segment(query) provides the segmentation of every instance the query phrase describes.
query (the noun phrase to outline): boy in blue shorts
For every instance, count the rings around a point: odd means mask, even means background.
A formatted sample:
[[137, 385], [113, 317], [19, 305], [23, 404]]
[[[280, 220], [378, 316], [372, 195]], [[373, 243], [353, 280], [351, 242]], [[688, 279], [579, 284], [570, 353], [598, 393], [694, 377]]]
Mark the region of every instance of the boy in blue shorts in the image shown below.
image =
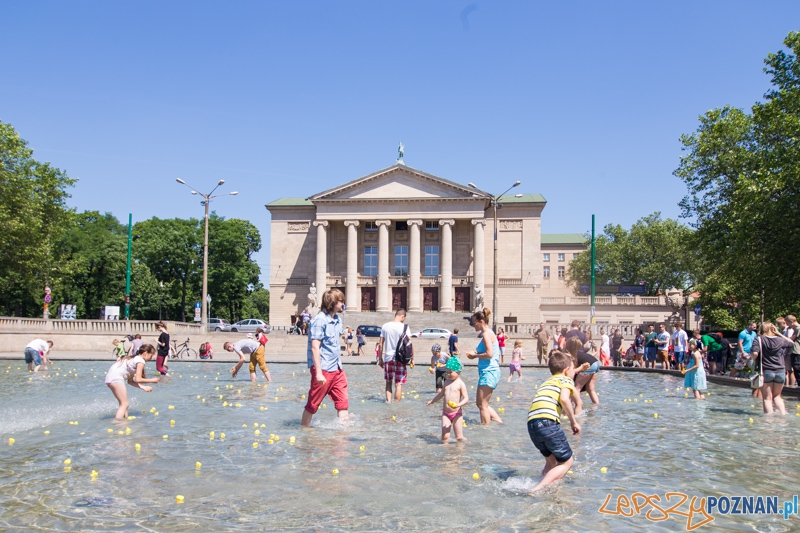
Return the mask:
[[562, 411], [567, 413], [574, 435], [579, 435], [582, 429], [576, 420], [570, 395], [576, 394], [573, 378], [575, 370], [572, 359], [569, 355], [556, 351], [549, 356], [548, 364], [552, 376], [540, 385], [529, 410], [527, 423], [529, 435], [533, 443], [546, 459], [545, 467], [542, 472], [543, 478], [531, 492], [535, 492], [564, 477], [573, 464], [573, 454], [560, 423]]

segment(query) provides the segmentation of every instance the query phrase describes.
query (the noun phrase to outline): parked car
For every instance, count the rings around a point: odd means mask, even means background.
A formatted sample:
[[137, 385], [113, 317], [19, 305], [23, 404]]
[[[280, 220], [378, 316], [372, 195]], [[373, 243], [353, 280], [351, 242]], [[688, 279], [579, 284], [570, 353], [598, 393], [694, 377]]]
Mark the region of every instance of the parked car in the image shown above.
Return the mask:
[[245, 319], [231, 325], [230, 332], [255, 333], [258, 328], [262, 328], [267, 333], [269, 333], [271, 328], [267, 323], [259, 319]]
[[362, 333], [365, 337], [380, 337], [381, 331], [381, 327], [373, 325], [361, 325], [356, 329], [360, 329]]
[[448, 339], [452, 333], [449, 330], [441, 328], [425, 328], [416, 333], [412, 333], [411, 336], [413, 338], [425, 338], [444, 339]]
[[227, 320], [219, 318], [209, 318], [207, 325], [207, 331], [214, 331], [231, 332], [231, 324]]

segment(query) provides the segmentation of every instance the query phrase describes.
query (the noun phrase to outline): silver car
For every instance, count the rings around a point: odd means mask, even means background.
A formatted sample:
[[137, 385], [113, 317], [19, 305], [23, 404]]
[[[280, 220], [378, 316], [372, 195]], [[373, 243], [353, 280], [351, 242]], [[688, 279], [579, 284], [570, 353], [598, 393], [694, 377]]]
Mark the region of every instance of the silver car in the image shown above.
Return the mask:
[[214, 331], [231, 332], [231, 324], [227, 320], [219, 318], [209, 318], [207, 325], [207, 331]]
[[449, 330], [441, 328], [425, 328], [416, 333], [412, 333], [411, 336], [413, 338], [423, 338], [444, 339], [448, 339], [452, 333]]
[[231, 325], [230, 331], [232, 332], [255, 333], [258, 328], [261, 328], [264, 332], [269, 333], [271, 328], [267, 323], [259, 319], [245, 319]]

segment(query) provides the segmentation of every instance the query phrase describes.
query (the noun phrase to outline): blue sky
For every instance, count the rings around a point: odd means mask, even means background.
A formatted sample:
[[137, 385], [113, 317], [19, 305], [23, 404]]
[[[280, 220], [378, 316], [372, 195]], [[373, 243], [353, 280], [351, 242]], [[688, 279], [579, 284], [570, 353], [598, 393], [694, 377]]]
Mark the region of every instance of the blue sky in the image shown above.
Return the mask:
[[519, 192], [542, 193], [549, 202], [542, 219], [543, 233], [587, 232], [593, 212], [600, 227], [608, 223], [630, 224], [655, 210], [676, 218], [685, 188], [672, 174], [681, 154], [679, 135], [695, 131], [700, 113], [727, 104], [748, 108], [769, 88], [762, 58], [782, 48], [782, 40], [800, 21], [800, 2], [742, 2], [729, 0], [650, 2], [354, 2], [1, 2], [0, 16], [6, 51], [0, 59], [0, 121], [11, 123], [30, 144], [39, 160], [49, 161], [79, 179], [70, 204], [81, 210], [110, 211], [121, 220], [178, 217], [203, 216], [199, 200], [174, 181], [179, 176], [200, 189], [210, 190], [219, 179], [227, 180], [221, 191], [239, 190], [239, 196], [220, 199], [211, 205], [221, 216], [248, 218], [260, 229], [265, 245], [257, 259], [267, 280], [269, 215], [263, 205], [282, 196], [307, 196], [394, 164], [398, 141], [405, 143], [407, 165], [445, 178], [498, 193], [520, 179]]

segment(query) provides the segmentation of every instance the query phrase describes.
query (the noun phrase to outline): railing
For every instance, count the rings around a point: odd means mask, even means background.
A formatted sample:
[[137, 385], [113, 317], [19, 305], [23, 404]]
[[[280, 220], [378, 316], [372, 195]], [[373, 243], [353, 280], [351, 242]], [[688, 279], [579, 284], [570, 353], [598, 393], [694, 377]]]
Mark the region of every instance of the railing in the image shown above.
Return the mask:
[[515, 286], [522, 285], [522, 278], [498, 278], [498, 286]]
[[424, 285], [432, 286], [439, 285], [437, 284], [441, 281], [440, 280], [439, 276], [421, 276], [420, 282], [421, 286], [426, 286]]
[[373, 276], [363, 276], [359, 275], [358, 278], [358, 285], [376, 285], [377, 281], [377, 278]]
[[[635, 330], [640, 325], [629, 323], [605, 324], [596, 323], [592, 325], [584, 324], [580, 327], [582, 331], [591, 329], [594, 342], [599, 348], [600, 342], [600, 329], [604, 330], [607, 335], [613, 329], [620, 329], [624, 338], [629, 342], [634, 338]], [[527, 337], [533, 337], [539, 328], [539, 324], [519, 323], [503, 323], [502, 326], [506, 334], [510, 336]], [[571, 324], [557, 324], [547, 323], [544, 328], [550, 333], [551, 338], [557, 339], [562, 329], [571, 329]]]
[[637, 302], [636, 301], [635, 297], [626, 297], [620, 296], [616, 298], [617, 300], [617, 304], [620, 305], [633, 305]]
[[309, 281], [307, 277], [295, 277], [291, 278], [287, 278], [286, 280], [286, 284], [289, 285], [309, 285]]
[[471, 286], [474, 280], [473, 276], [452, 276], [452, 282], [453, 286]]
[[[654, 296], [650, 297], [638, 296], [605, 296], [596, 296], [595, 301], [595, 305], [631, 305], [654, 306], [665, 306], [666, 302], [663, 296]], [[565, 305], [588, 306], [590, 302], [590, 296], [568, 296], [564, 297], [542, 297], [541, 302], [542, 305]]]
[[660, 305], [659, 301], [661, 297], [655, 296], [657, 297], [641, 297], [641, 301], [642, 305]]
[[550, 305], [561, 305], [565, 304], [565, 297], [542, 297], [541, 300], [541, 304]]
[[[68, 320], [55, 319], [51, 320], [29, 318], [7, 317], [0, 317], [0, 331], [8, 332], [19, 331], [45, 331], [55, 333], [111, 334], [142, 334], [153, 335], [157, 334], [156, 321]], [[164, 321], [168, 329], [172, 333], [200, 334], [204, 333], [202, 324], [198, 324]]]

